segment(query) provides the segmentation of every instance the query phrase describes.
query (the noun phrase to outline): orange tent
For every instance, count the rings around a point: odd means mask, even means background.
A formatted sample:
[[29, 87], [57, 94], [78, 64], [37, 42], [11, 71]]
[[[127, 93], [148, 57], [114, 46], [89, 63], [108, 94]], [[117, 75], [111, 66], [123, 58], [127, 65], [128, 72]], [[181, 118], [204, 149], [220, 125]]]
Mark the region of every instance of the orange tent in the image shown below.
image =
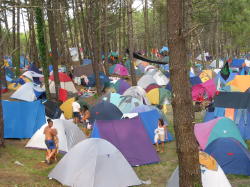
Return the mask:
[[238, 88], [241, 92], [245, 92], [249, 87], [250, 89], [250, 75], [236, 75], [234, 79], [235, 80], [230, 81], [228, 84], [228, 85]]

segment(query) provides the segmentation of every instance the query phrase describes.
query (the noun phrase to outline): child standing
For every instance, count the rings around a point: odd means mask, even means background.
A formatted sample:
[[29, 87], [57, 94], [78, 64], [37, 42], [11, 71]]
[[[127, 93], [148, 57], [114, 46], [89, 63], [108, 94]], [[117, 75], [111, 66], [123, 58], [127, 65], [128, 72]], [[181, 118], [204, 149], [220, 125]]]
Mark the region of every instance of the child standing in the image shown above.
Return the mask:
[[166, 135], [167, 134], [166, 131], [167, 130], [165, 124], [164, 126], [164, 122], [163, 119], [159, 119], [158, 122], [158, 126], [155, 130], [154, 133], [155, 131], [155, 135], [154, 140], [156, 145], [157, 151], [158, 153], [159, 151], [159, 142], [158, 144], [159, 140], [161, 144], [161, 153], [165, 152], [164, 151], [164, 143]]

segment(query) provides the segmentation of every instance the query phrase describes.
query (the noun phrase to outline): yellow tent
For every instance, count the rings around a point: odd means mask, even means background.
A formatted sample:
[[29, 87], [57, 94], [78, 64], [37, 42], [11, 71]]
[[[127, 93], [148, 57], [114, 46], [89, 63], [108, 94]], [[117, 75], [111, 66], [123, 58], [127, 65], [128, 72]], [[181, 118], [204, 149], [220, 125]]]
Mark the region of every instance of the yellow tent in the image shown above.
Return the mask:
[[14, 90], [14, 91], [21, 87], [22, 85], [18, 83], [16, 84], [17, 83], [12, 83], [8, 85], [8, 89], [10, 90]]
[[211, 70], [203, 70], [201, 74], [199, 76], [202, 82], [205, 82], [213, 78], [213, 71]]
[[160, 102], [160, 94], [159, 89], [153, 89], [149, 91], [146, 95], [149, 100], [150, 101], [152, 105], [158, 105]]
[[64, 113], [65, 118], [67, 119], [71, 119], [73, 115], [73, 113], [72, 104], [75, 100], [74, 96], [73, 98], [71, 98], [65, 101], [60, 107], [60, 108]]
[[250, 89], [250, 75], [236, 75], [234, 79], [234, 80], [231, 81], [227, 84], [230, 85], [232, 87], [238, 88], [237, 89], [241, 92], [245, 92], [249, 87]]

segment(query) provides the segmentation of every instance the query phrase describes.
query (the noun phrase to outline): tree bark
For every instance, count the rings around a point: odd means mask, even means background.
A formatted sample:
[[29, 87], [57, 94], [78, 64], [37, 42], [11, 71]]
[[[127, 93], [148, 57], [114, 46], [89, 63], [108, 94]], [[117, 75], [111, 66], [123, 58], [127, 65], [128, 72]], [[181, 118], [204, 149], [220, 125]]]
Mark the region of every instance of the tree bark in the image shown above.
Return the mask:
[[59, 95], [60, 83], [58, 71], [58, 59], [59, 61], [58, 54], [58, 48], [55, 32], [55, 28], [53, 27], [57, 24], [55, 24], [54, 15], [54, 11], [51, 10], [55, 8], [55, 0], [53, 3], [52, 0], [48, 0], [47, 3], [47, 8], [48, 6], [47, 13], [49, 29], [49, 32], [50, 42], [52, 54], [52, 58], [53, 72], [55, 85], [56, 97], [57, 101], [59, 99]]
[[133, 37], [133, 30], [132, 13], [133, 10], [132, 9], [133, 0], [127, 0], [127, 8], [128, 24], [128, 33], [129, 47], [129, 51], [130, 67], [132, 83], [133, 86], [136, 86], [137, 84], [136, 76], [133, 62], [133, 54], [134, 50]]
[[194, 114], [191, 93], [191, 87], [189, 81], [189, 67], [187, 61], [187, 54], [186, 43], [184, 34], [183, 9], [183, 3], [186, 0], [169, 0], [167, 5], [168, 17], [168, 45], [170, 49], [170, 79], [173, 90], [173, 99], [172, 103], [173, 109], [174, 127], [176, 138], [177, 150], [179, 165], [179, 173], [180, 187], [188, 187], [201, 186], [201, 178], [199, 160], [198, 153], [199, 151], [194, 134]]
[[[29, 54], [31, 61], [35, 63], [36, 67], [40, 67], [38, 55], [38, 52], [36, 40], [36, 35], [34, 23], [34, 10], [32, 9], [27, 9], [28, 13], [27, 12], [28, 16], [29, 27], [30, 37], [30, 50]], [[30, 2], [31, 7], [33, 3], [32, 1], [31, 1]]]
[[[5, 77], [3, 73], [3, 69], [4, 69], [3, 65], [4, 59], [3, 61], [4, 54], [2, 49], [4, 49], [3, 43], [1, 46], [0, 44], [0, 50], [1, 48], [0, 53], [0, 147], [3, 147], [4, 145], [4, 123], [3, 119], [2, 102], [2, 89], [3, 79], [5, 79]], [[1, 20], [0, 23], [0, 41], [4, 40], [3, 39], [3, 34], [1, 24]]]
[[146, 51], [146, 57], [149, 53], [149, 47], [151, 43], [149, 35], [149, 25], [148, 10], [148, 0], [144, 0], [144, 10], [143, 8], [144, 14], [144, 30], [145, 34], [144, 43], [144, 48]]
[[[16, 62], [15, 67], [16, 67], [15, 74], [17, 78], [20, 74], [20, 52], [21, 48], [20, 43], [20, 8], [17, 8], [17, 28], [16, 43], [16, 50], [15, 54], [16, 58]], [[17, 4], [19, 5], [20, 4], [20, 0], [17, 0]]]
[[100, 97], [101, 93], [101, 84], [99, 74], [99, 65], [98, 58], [99, 60], [98, 53], [98, 49], [97, 42], [98, 42], [96, 29], [98, 24], [97, 23], [97, 18], [98, 14], [97, 9], [99, 8], [97, 8], [99, 4], [98, 4], [97, 0], [90, 0], [86, 6], [91, 7], [95, 7], [95, 9], [91, 11], [90, 12], [90, 19], [89, 26], [91, 31], [92, 45], [92, 61], [93, 59], [92, 65], [95, 76], [96, 84], [97, 93]]

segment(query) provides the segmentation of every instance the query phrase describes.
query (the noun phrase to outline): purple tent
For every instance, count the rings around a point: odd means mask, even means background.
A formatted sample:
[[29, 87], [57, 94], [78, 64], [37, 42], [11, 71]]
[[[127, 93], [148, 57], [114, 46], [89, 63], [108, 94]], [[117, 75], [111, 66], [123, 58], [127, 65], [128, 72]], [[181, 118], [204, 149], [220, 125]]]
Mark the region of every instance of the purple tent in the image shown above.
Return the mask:
[[120, 120], [103, 120], [95, 121], [101, 138], [105, 139], [110, 142], [119, 149], [124, 156], [132, 166], [136, 166], [141, 165], [155, 163], [159, 162], [160, 160], [156, 152], [144, 127], [142, 122], [139, 117], [136, 118]]
[[128, 82], [122, 79], [118, 80], [114, 85], [115, 90], [116, 88], [116, 92], [122, 95], [127, 89], [131, 87], [128, 83]]

